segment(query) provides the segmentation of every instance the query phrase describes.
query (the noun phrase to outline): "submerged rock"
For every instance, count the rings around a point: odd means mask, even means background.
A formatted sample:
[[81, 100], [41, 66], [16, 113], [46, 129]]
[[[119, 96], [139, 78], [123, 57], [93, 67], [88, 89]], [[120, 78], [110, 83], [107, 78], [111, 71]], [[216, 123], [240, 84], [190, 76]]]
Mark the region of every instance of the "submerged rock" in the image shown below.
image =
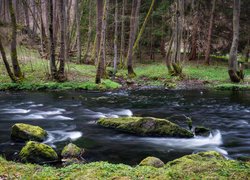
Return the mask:
[[19, 156], [21, 159], [21, 161], [35, 163], [41, 164], [43, 163], [57, 161], [58, 157], [57, 153], [55, 152], [53, 148], [45, 144], [33, 141], [28, 141], [30, 142], [27, 142], [25, 146], [24, 146], [19, 154]]
[[17, 123], [12, 126], [11, 134], [11, 138], [14, 140], [19, 141], [27, 141], [31, 140], [38, 141], [44, 141], [47, 136], [47, 132], [45, 130], [38, 126], [28, 125], [30, 124]]
[[162, 162], [159, 158], [153, 157], [148, 157], [144, 159], [140, 162], [140, 164], [138, 165], [143, 166], [151, 166], [157, 168], [163, 167], [164, 165], [163, 160]]
[[196, 126], [194, 130], [195, 134], [195, 135], [200, 136], [209, 136], [210, 132], [210, 129], [203, 126], [197, 126], [197, 128]]
[[194, 136], [192, 132], [185, 129], [165, 119], [161, 119], [150, 117], [121, 117], [119, 118], [100, 118], [97, 123], [105, 127], [113, 128], [126, 132], [144, 136], [160, 136], [173, 137], [177, 137], [190, 138]]

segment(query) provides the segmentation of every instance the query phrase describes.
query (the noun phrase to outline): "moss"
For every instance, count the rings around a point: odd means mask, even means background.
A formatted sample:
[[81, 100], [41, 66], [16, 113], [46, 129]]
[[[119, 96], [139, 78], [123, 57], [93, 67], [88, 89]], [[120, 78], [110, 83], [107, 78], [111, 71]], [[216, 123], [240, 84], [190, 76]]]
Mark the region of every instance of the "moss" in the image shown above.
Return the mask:
[[25, 146], [24, 146], [19, 154], [21, 161], [28, 162], [36, 163], [40, 164], [53, 161], [57, 161], [58, 157], [56, 152], [49, 146], [45, 144], [32, 141], [28, 141], [30, 142], [27, 142]]
[[52, 167], [27, 164], [26, 165], [7, 161], [0, 157], [0, 177], [7, 179], [105, 179], [109, 180], [120, 179], [134, 179], [132, 180], [147, 179], [165, 180], [176, 179], [233, 179], [238, 180], [249, 179], [250, 175], [250, 163], [231, 160], [227, 160], [217, 152], [203, 152], [196, 154], [188, 155], [170, 162], [166, 164], [163, 168], [156, 168], [149, 166], [139, 166], [133, 167], [122, 164], [112, 164], [105, 162], [95, 162], [87, 164], [75, 164], [57, 169]]
[[140, 162], [140, 164], [138, 165], [143, 166], [151, 166], [157, 168], [163, 167], [164, 165], [164, 164], [159, 158], [153, 157], [148, 157], [144, 159]]
[[250, 90], [250, 85], [246, 84], [236, 84], [230, 83], [226, 83], [224, 84], [216, 85], [215, 88], [219, 90]]
[[202, 136], [208, 136], [210, 133], [210, 129], [203, 126], [197, 126], [197, 128], [196, 126], [194, 130], [195, 134], [195, 135]]
[[11, 138], [18, 141], [26, 141], [30, 140], [41, 141], [45, 140], [45, 139], [47, 136], [47, 132], [45, 130], [38, 126], [28, 125], [30, 124], [17, 123], [12, 126], [11, 134]]
[[81, 156], [84, 152], [85, 151], [74, 144], [70, 143], [68, 145], [64, 147], [61, 153], [61, 156], [64, 158], [77, 158]]
[[149, 117], [122, 117], [118, 118], [101, 118], [97, 123], [105, 127], [107, 127], [114, 128], [122, 131], [131, 133], [144, 136], [160, 136], [181, 137], [193, 137], [193, 133], [165, 119], [161, 119]]

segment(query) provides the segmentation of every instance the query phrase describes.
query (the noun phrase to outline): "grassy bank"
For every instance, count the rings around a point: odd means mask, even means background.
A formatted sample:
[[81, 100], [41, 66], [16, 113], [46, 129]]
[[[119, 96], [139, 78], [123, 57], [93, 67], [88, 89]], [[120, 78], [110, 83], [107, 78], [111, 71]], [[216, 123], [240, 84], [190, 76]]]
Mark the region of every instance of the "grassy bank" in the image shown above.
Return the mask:
[[[116, 78], [111, 80], [109, 79], [103, 81], [99, 86], [94, 83], [96, 71], [96, 67], [92, 65], [81, 65], [69, 62], [66, 65], [67, 82], [61, 83], [55, 82], [50, 80], [48, 74], [49, 65], [47, 60], [41, 59], [38, 53], [34, 50], [28, 50], [25, 48], [19, 48], [18, 50], [21, 67], [25, 77], [22, 83], [16, 84], [12, 84], [1, 61], [0, 64], [0, 71], [2, 72], [0, 75], [0, 90], [10, 90], [8, 89], [17, 90], [69, 90], [67, 89], [79, 90], [83, 89], [88, 90], [99, 90], [116, 89], [121, 87], [121, 85], [126, 87], [129, 84], [134, 84], [137, 86], [164, 86], [168, 88], [199, 88], [210, 87], [223, 90], [228, 89], [250, 90], [250, 70], [245, 70], [245, 83], [235, 84], [230, 82], [227, 71], [227, 66], [224, 62], [218, 63], [214, 63], [213, 65], [207, 66], [197, 62], [188, 62], [188, 65], [184, 65], [184, 78], [172, 77], [168, 74], [164, 63], [157, 62], [149, 64], [135, 64], [135, 71], [137, 75], [132, 81], [127, 79], [127, 70], [119, 70]], [[110, 67], [108, 70], [112, 70]]]
[[0, 179], [113, 179], [122, 179], [126, 180], [133, 179], [157, 179], [161, 180], [166, 179], [237, 179], [237, 180], [250, 178], [250, 162], [238, 162], [240, 161], [227, 160], [219, 154], [215, 152], [206, 152], [186, 156], [167, 163], [163, 168], [156, 168], [148, 166], [137, 166], [133, 167], [122, 164], [111, 164], [107, 162], [97, 162], [81, 165], [75, 164], [61, 168], [57, 168], [46, 166], [42, 166], [30, 164], [23, 165], [23, 164], [7, 161], [0, 157]]

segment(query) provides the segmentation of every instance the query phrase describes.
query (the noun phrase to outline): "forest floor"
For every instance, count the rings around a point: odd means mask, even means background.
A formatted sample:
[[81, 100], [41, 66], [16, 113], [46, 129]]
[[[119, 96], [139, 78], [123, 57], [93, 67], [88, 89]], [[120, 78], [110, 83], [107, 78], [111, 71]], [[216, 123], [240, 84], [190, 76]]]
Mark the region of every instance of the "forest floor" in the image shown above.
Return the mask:
[[[209, 88], [225, 90], [233, 89], [250, 90], [250, 69], [245, 69], [245, 81], [238, 84], [231, 83], [227, 71], [227, 63], [222, 60], [213, 62], [213, 64], [209, 66], [203, 64], [198, 61], [189, 62], [184, 65], [183, 74], [184, 74], [182, 78], [178, 77], [172, 77], [168, 75], [166, 67], [163, 62], [145, 63], [136, 64], [134, 69], [137, 76], [132, 79], [127, 79], [127, 70], [119, 70], [115, 78], [111, 77], [108, 79], [102, 81], [102, 84], [98, 85], [95, 84], [96, 67], [92, 65], [82, 65], [69, 62], [66, 65], [67, 82], [61, 83], [49, 80], [49, 60], [41, 59], [36, 50], [29, 50], [23, 47], [18, 49], [19, 58], [21, 67], [24, 74], [25, 78], [21, 83], [12, 84], [3, 65], [0, 61], [0, 90], [71, 90], [69, 89], [78, 90], [109, 90], [121, 88], [128, 89], [148, 87], [154, 87], [170, 89], [202, 89]], [[108, 71], [112, 71], [112, 68], [108, 68]]]

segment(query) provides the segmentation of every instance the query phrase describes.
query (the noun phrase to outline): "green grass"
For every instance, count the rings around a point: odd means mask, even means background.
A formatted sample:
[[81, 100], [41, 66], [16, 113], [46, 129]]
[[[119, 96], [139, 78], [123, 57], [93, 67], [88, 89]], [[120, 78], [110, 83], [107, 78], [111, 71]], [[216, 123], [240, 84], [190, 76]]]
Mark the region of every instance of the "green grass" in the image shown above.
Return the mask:
[[122, 179], [126, 180], [131, 179], [135, 180], [146, 179], [166, 180], [171, 179], [233, 179], [238, 180], [250, 178], [250, 163], [224, 159], [221, 155], [215, 152], [204, 152], [202, 153], [194, 154], [183, 157], [167, 163], [163, 168], [156, 168], [148, 166], [137, 166], [133, 167], [122, 164], [113, 164], [106, 162], [95, 162], [81, 165], [75, 164], [61, 168], [59, 168], [29, 164], [23, 164], [7, 161], [0, 157], [0, 178], [3, 179], [105, 179], [107, 180]]
[[[0, 90], [5, 90], [9, 89], [18, 90], [66, 90], [71, 89], [78, 90], [76, 89], [98, 90], [113, 89], [120, 88], [121, 85], [109, 79], [102, 81], [102, 84], [98, 85], [95, 84], [96, 67], [92, 65], [81, 65], [69, 62], [66, 65], [66, 69], [67, 81], [63, 83], [60, 83], [49, 80], [49, 61], [40, 58], [39, 54], [34, 50], [29, 50], [23, 47], [18, 47], [18, 53], [21, 67], [25, 77], [22, 83], [18, 84], [12, 84], [1, 61], [0, 64], [0, 71], [2, 72], [0, 75]], [[238, 85], [231, 83], [227, 72], [227, 66], [224, 62], [218, 63], [215, 65], [206, 66], [202, 64], [197, 64], [193, 62], [189, 62], [185, 65], [183, 70], [184, 76], [183, 78], [175, 77], [171, 77], [168, 73], [165, 64], [157, 62], [159, 63], [143, 64], [136, 64], [134, 69], [137, 76], [131, 80], [137, 84], [143, 86], [164, 86], [170, 88], [176, 88], [180, 82], [188, 80], [197, 80], [205, 82], [210, 87], [221, 90], [232, 89], [246, 90], [250, 89], [250, 70], [245, 70], [245, 81]], [[127, 70], [119, 70], [116, 76], [131, 82], [127, 77]], [[108, 70], [113, 70], [109, 66]]]

